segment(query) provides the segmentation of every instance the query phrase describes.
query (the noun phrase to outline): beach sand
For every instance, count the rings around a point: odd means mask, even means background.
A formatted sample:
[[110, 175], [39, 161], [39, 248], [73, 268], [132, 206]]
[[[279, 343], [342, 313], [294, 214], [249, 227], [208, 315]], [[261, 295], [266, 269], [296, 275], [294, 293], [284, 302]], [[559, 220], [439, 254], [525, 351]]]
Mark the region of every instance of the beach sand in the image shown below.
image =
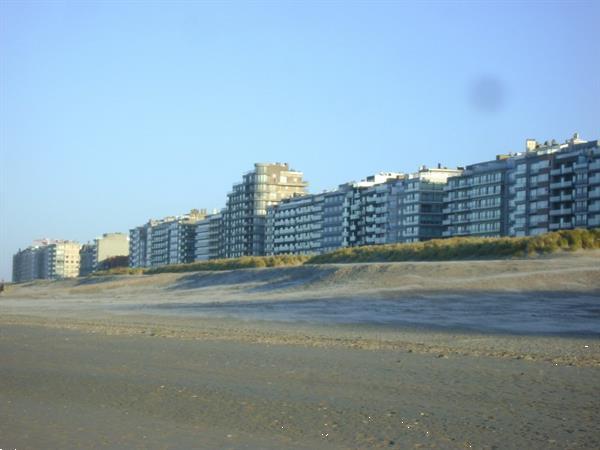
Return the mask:
[[579, 336], [522, 335], [336, 324], [285, 323], [229, 318], [209, 318], [145, 314], [130, 306], [170, 302], [294, 301], [309, 297], [324, 299], [447, 295], [452, 298], [503, 295], [523, 296], [566, 295], [598, 296], [600, 289], [600, 260], [597, 252], [534, 260], [375, 264], [292, 268], [215, 273], [165, 274], [148, 277], [110, 277], [12, 286], [0, 299], [0, 448], [274, 448], [500, 448], [600, 448], [600, 340], [597, 335]]

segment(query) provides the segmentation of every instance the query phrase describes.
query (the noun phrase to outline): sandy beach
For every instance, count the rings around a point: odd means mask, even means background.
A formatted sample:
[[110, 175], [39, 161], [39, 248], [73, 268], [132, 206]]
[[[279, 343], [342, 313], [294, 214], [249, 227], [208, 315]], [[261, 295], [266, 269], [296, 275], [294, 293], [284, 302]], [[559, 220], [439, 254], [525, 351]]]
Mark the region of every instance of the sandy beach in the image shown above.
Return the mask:
[[[558, 257], [524, 260], [373, 264], [248, 270], [232, 272], [91, 278], [10, 286], [0, 299], [0, 448], [254, 448], [599, 448], [600, 438], [599, 412], [600, 358], [600, 253], [589, 252]], [[369, 313], [378, 320], [388, 304], [419, 317], [418, 305], [445, 306], [448, 317], [467, 317], [462, 321], [447, 322], [428, 311], [429, 319], [418, 325], [357, 321], [348, 312], [348, 320], [316, 320], [325, 304], [353, 312], [346, 305], [365, 305], [370, 300], [384, 310]], [[454, 307], [471, 308], [475, 301], [485, 304], [481, 315], [491, 314], [483, 326], [469, 328], [475, 317]], [[534, 321], [544, 321], [551, 326], [564, 327], [565, 333], [519, 331]], [[526, 315], [528, 320], [498, 332], [498, 323]], [[287, 310], [305, 314], [302, 321], [280, 315]], [[568, 324], [578, 320], [587, 324], [580, 332]], [[547, 315], [530, 313], [546, 303]], [[528, 305], [528, 309], [514, 310], [518, 304]]]

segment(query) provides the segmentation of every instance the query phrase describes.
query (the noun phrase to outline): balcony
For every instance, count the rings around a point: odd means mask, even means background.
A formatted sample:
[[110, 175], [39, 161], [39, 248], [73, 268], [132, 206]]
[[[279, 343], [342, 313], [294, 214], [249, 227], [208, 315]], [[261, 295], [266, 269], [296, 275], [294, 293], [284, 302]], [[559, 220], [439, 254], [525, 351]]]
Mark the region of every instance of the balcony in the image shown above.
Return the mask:
[[595, 175], [589, 178], [588, 181], [588, 185], [591, 185], [600, 184], [600, 174], [595, 174]]
[[551, 175], [563, 175], [573, 173], [573, 167], [564, 167], [563, 165], [563, 167], [551, 170]]
[[551, 183], [550, 186], [551, 189], [556, 189], [569, 188], [573, 186], [573, 181], [569, 180], [570, 181], [563, 181]]
[[568, 221], [560, 221], [562, 222], [550, 223], [549, 225], [549, 229], [552, 230], [567, 229], [571, 229], [574, 227], [573, 226], [572, 222]]
[[552, 216], [571, 215], [572, 213], [572, 208], [563, 208], [559, 209], [551, 210], [549, 214]]
[[550, 201], [553, 202], [566, 202], [573, 201], [573, 194], [563, 194], [559, 195], [550, 197]]
[[600, 160], [597, 160], [590, 164], [589, 165], [589, 169], [587, 170], [591, 171], [600, 170]]

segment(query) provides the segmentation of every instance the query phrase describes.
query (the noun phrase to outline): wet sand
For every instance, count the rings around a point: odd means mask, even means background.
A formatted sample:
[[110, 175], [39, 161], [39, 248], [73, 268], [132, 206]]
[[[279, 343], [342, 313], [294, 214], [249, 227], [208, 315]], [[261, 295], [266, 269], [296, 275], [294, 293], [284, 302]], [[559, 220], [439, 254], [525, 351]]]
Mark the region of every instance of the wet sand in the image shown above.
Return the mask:
[[0, 436], [2, 448], [423, 448], [597, 448], [600, 443], [599, 405], [600, 370], [596, 367], [580, 367], [544, 362], [477, 356], [423, 354], [393, 350], [368, 350], [337, 347], [320, 348], [292, 345], [161, 338], [157, 336], [118, 336], [34, 326], [3, 325], [0, 332]]
[[[250, 448], [254, 449], [309, 448], [496, 448], [501, 449], [600, 448], [600, 340], [597, 335], [575, 336], [503, 334], [410, 327], [384, 327], [353, 324], [292, 323], [178, 315], [146, 314], [131, 306], [182, 303], [294, 301], [309, 297], [324, 301], [358, 295], [381, 299], [406, 295], [468, 297], [483, 295], [492, 302], [495, 295], [538, 296], [542, 301], [550, 290], [557, 295], [597, 297], [600, 271], [598, 253], [544, 260], [401, 264], [234, 272], [223, 274], [192, 274], [79, 280], [11, 287], [0, 299], [0, 448]], [[427, 276], [436, 280], [427, 285]]]

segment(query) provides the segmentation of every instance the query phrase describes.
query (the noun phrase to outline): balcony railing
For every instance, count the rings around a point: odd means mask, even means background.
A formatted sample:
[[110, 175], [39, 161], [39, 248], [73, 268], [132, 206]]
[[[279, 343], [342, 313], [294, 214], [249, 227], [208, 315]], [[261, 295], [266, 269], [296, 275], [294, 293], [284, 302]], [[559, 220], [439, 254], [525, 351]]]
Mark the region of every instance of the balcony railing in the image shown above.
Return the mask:
[[573, 185], [573, 181], [561, 181], [559, 182], [555, 182], [550, 184], [550, 188], [553, 189], [558, 189], [572, 187]]
[[572, 208], [560, 208], [562, 209], [551, 210], [549, 214], [552, 216], [571, 215], [572, 213]]
[[551, 170], [551, 175], [560, 175], [569, 174], [573, 172], [573, 167], [563, 167], [559, 168]]

